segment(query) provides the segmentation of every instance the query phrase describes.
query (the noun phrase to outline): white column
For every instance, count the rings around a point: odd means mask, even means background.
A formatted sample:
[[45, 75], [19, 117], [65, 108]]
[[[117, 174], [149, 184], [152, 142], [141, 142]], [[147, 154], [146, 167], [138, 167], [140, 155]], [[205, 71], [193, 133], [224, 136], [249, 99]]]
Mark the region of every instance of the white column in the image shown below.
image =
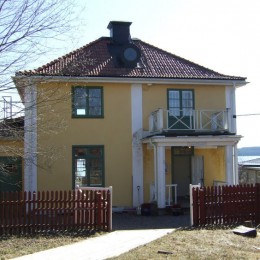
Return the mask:
[[157, 198], [158, 208], [165, 208], [166, 204], [166, 190], [165, 183], [166, 185], [165, 176], [165, 147], [162, 147], [158, 146], [157, 149]]
[[237, 128], [236, 113], [236, 99], [235, 84], [232, 89], [232, 109], [234, 117], [233, 118], [232, 123], [233, 121], [233, 126], [232, 130], [233, 130], [232, 132], [236, 134], [237, 132]]
[[158, 194], [157, 191], [158, 193], [157, 177], [157, 147], [154, 143], [153, 145], [154, 153], [154, 189], [155, 195], [154, 193], [154, 198], [157, 202], [158, 198]]
[[235, 185], [239, 184], [238, 169], [238, 164], [237, 145], [234, 145], [233, 148], [233, 153], [234, 171], [233, 170], [234, 178], [234, 184], [237, 184]]
[[233, 147], [232, 145], [228, 145], [225, 147], [226, 161], [226, 181], [228, 185], [233, 185], [235, 184], [234, 173], [234, 166]]
[[131, 89], [131, 97], [132, 131], [132, 160], [133, 192], [133, 207], [136, 207], [143, 203], [143, 194], [144, 190], [143, 185], [143, 150], [141, 141], [143, 129], [142, 106], [142, 84], [132, 84]]
[[37, 191], [37, 91], [35, 86], [30, 85], [25, 88], [25, 106], [24, 137], [24, 158], [25, 156], [24, 165], [24, 191]]

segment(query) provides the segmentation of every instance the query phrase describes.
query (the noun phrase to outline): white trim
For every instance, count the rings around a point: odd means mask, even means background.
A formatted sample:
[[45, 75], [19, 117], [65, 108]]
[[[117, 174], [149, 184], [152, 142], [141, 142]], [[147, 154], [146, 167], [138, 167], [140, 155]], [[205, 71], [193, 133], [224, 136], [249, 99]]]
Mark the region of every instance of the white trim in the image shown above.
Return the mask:
[[224, 135], [222, 136], [180, 136], [174, 137], [156, 136], [143, 139], [143, 143], [151, 144], [149, 143], [156, 143], [158, 147], [159, 146], [167, 146], [171, 147], [176, 146], [191, 146], [204, 148], [209, 147], [214, 147], [231, 145], [235, 145], [241, 138], [241, 136], [237, 135]]
[[132, 119], [132, 132], [134, 133], [141, 129], [142, 129], [142, 89], [142, 85], [140, 84], [133, 84], [131, 87], [131, 97], [132, 97], [131, 101]]
[[233, 104], [232, 94], [233, 94], [232, 90], [232, 86], [226, 86], [225, 92], [226, 100], [226, 108], [228, 112], [228, 120], [227, 118], [228, 126], [228, 130], [233, 133], [234, 133], [233, 130], [233, 121], [234, 121], [233, 117], [234, 113], [233, 108], [233, 106], [232, 102]]
[[131, 87], [131, 105], [132, 139], [132, 165], [133, 187], [132, 195], [133, 197], [133, 207], [139, 207], [143, 202], [143, 194], [144, 190], [143, 183], [143, 154], [142, 141], [141, 143], [143, 129], [142, 106], [142, 84], [133, 84]]
[[229, 111], [228, 116], [229, 116], [228, 120], [229, 128], [230, 132], [235, 133], [236, 133], [237, 130], [236, 125], [236, 104], [235, 87], [236, 87], [234, 83], [234, 86], [226, 86], [226, 107], [228, 110]]
[[249, 82], [242, 80], [223, 80], [211, 79], [213, 80], [207, 79], [183, 79], [161, 78], [135, 78], [113, 77], [79, 77], [57, 76], [16, 76], [12, 78], [17, 84], [19, 80], [23, 80], [27, 79], [36, 80], [37, 82], [41, 81], [46, 82], [46, 81], [55, 82], [83, 82], [87, 83], [89, 82], [112, 83], [120, 83], [141, 84], [184, 84], [207, 85], [227, 85], [239, 87], [245, 85]]
[[234, 82], [234, 85], [232, 89], [232, 96], [231, 94], [232, 102], [232, 109], [234, 117], [232, 121], [233, 125], [232, 126], [232, 133], [237, 133], [236, 115], [236, 94], [235, 90], [236, 86]]
[[25, 108], [24, 131], [24, 151], [25, 155], [24, 170], [24, 191], [37, 191], [37, 91], [36, 86], [30, 85], [25, 88]]

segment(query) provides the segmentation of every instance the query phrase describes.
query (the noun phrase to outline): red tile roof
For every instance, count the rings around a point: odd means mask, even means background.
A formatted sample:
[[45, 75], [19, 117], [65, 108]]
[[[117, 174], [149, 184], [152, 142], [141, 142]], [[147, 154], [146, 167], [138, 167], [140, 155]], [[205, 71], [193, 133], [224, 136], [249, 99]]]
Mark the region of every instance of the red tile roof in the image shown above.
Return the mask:
[[111, 38], [107, 37], [101, 37], [101, 38], [47, 64], [34, 70], [17, 72], [16, 75], [37, 76], [65, 76], [88, 77], [109, 77], [132, 78], [157, 78], [180, 79], [202, 79], [225, 80], [244, 80], [247, 78], [224, 75], [177, 56], [139, 40], [131, 40], [141, 51], [141, 58], [137, 67], [133, 68], [116, 67], [114, 63], [113, 58], [109, 52], [107, 47], [111, 42]]

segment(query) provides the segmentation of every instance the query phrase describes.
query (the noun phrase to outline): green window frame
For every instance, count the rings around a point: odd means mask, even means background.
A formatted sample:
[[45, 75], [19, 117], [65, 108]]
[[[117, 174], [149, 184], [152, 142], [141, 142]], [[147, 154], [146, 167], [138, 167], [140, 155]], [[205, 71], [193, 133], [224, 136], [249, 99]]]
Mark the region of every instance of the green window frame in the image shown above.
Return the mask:
[[168, 89], [167, 92], [167, 108], [169, 112], [168, 117], [168, 127], [172, 129], [173, 130], [182, 130], [189, 129], [189, 130], [193, 129], [193, 111], [195, 106], [194, 103], [194, 90], [192, 89]]
[[191, 110], [194, 109], [194, 90], [190, 89], [181, 89], [183, 90], [177, 89], [168, 89], [167, 93], [167, 97], [168, 109], [174, 116], [190, 116], [191, 114]]
[[73, 181], [72, 179], [73, 186], [73, 190], [76, 186], [83, 187], [104, 187], [105, 182], [104, 165], [104, 145], [76, 145], [72, 147], [72, 156], [73, 164], [72, 162], [73, 167], [72, 171]]
[[72, 87], [72, 117], [75, 118], [103, 118], [104, 116], [104, 111], [103, 106], [104, 108], [103, 99], [103, 88], [101, 87], [89, 87], [79, 86], [76, 86]]

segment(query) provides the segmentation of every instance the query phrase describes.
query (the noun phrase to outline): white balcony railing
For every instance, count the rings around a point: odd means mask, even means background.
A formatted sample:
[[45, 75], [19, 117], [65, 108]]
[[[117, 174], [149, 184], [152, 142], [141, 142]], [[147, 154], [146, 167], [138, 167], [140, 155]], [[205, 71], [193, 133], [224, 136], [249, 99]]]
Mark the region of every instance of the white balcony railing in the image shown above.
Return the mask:
[[149, 132], [159, 132], [173, 130], [184, 130], [207, 131], [230, 131], [229, 124], [229, 120], [230, 116], [228, 110], [197, 110], [189, 109], [181, 110], [177, 109], [169, 110], [165, 110], [160, 108], [151, 113], [149, 119]]
[[21, 101], [13, 101], [11, 96], [3, 96], [1, 101], [1, 98], [0, 101], [0, 121], [8, 119], [13, 119], [24, 116], [24, 107]]

